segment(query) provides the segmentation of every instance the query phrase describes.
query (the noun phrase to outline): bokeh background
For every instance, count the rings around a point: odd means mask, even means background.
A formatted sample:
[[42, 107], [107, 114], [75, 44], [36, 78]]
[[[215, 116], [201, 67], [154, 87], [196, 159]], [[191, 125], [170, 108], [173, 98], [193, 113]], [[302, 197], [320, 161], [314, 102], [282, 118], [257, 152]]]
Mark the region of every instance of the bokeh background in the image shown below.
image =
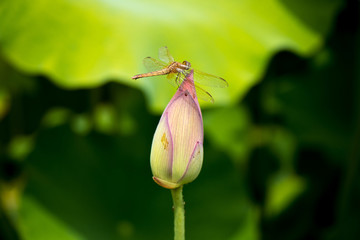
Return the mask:
[[296, 239], [357, 239], [360, 235], [360, 180], [359, 175], [360, 145], [360, 75], [359, 0], [292, 0], [190, 1], [52, 0], [0, 0], [0, 239], [51, 240], [109, 239], [142, 240], [150, 239], [167, 240], [173, 238], [173, 216], [170, 192], [152, 182], [149, 160], [152, 137], [162, 111], [176, 90], [162, 78], [132, 80], [130, 76], [147, 71], [142, 64], [142, 58], [149, 56], [157, 57], [158, 47], [167, 46], [177, 61], [187, 60], [200, 70], [221, 76], [229, 82], [228, 89], [210, 89], [216, 104], [202, 103], [205, 130], [204, 165], [198, 179], [184, 187], [186, 207], [186, 239], [231, 240]]

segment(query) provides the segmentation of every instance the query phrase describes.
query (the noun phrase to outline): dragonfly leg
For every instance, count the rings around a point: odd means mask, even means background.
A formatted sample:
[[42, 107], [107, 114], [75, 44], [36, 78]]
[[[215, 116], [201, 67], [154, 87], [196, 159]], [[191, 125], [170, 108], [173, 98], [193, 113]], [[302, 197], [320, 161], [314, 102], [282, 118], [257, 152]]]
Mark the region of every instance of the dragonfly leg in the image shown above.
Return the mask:
[[181, 83], [180, 84], [180, 80], [181, 72], [179, 72], [176, 77], [175, 81], [178, 87], [179, 87]]

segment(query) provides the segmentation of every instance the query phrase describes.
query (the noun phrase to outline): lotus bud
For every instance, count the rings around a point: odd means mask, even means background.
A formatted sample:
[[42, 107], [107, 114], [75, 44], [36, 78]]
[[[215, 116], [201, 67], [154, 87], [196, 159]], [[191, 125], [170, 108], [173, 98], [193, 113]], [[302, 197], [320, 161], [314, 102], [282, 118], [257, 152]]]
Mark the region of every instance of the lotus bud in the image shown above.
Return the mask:
[[169, 103], [163, 113], [155, 132], [152, 144], [150, 160], [154, 181], [162, 187], [170, 189], [174, 189], [184, 184], [192, 182], [199, 174], [202, 166], [203, 158], [203, 125], [202, 116], [195, 89], [193, 77], [193, 70], [186, 77]]

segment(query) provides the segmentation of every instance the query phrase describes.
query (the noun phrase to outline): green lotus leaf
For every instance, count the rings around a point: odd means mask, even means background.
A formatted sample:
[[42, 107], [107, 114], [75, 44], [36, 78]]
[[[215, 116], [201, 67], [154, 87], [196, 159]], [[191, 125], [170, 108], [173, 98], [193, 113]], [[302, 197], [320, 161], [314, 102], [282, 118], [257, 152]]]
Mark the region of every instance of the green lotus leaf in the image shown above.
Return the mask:
[[174, 92], [164, 79], [146, 79], [132, 80], [131, 76], [147, 70], [142, 65], [142, 58], [149, 56], [157, 57], [157, 49], [162, 46], [168, 46], [175, 59], [179, 61], [188, 60], [195, 67], [205, 72], [221, 76], [229, 82], [230, 88], [211, 91], [217, 104], [227, 104], [239, 99], [260, 79], [271, 56], [279, 50], [289, 50], [304, 56], [310, 55], [322, 46], [324, 35], [328, 32], [333, 18], [340, 4], [340, 0], [316, 2], [295, 0], [223, 1], [215, 5], [206, 0], [196, 1], [185, 0], [181, 1], [167, 1], [163, 0], [151, 1], [80, 0], [76, 1], [66, 0], [2, 0], [0, 4], [0, 43], [1, 51], [7, 59], [19, 68], [28, 72], [47, 75], [59, 86], [67, 88], [93, 88], [111, 80], [137, 87], [143, 90], [153, 110], [162, 110]]

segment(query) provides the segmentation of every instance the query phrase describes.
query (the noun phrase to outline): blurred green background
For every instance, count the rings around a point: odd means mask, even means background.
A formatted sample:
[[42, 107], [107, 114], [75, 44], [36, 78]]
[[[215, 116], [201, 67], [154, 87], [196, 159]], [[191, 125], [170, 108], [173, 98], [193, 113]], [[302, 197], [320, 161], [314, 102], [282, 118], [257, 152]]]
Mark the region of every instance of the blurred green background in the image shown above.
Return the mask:
[[359, 171], [360, 149], [360, 71], [359, 0], [296, 0], [188, 1], [52, 0], [1, 0], [0, 7], [0, 239], [50, 240], [109, 239], [141, 240], [150, 239], [168, 240], [173, 238], [173, 216], [170, 191], [161, 188], [152, 181], [149, 159], [152, 138], [161, 113], [176, 90], [162, 78], [132, 80], [130, 76], [147, 71], [141, 63], [145, 56], [157, 57], [158, 47], [167, 46], [177, 61], [189, 60], [196, 69], [224, 77], [229, 83], [228, 89], [210, 89], [216, 104], [202, 103], [205, 135], [203, 168], [197, 180], [184, 187], [187, 239], [229, 240], [294, 239], [357, 239], [360, 234], [360, 182]]

